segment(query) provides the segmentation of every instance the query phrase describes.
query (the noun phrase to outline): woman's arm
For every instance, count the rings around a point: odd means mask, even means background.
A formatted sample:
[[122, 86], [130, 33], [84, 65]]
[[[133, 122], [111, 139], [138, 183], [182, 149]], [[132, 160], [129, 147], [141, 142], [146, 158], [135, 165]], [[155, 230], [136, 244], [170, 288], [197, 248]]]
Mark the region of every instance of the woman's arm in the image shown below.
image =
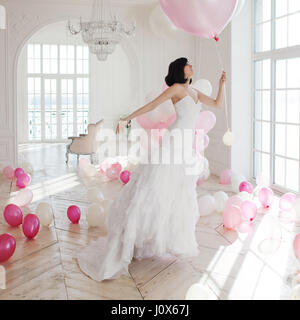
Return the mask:
[[138, 109], [129, 115], [125, 118], [123, 118], [119, 124], [116, 129], [116, 134], [120, 133], [119, 132], [120, 127], [124, 127], [125, 123], [126, 122], [133, 119], [134, 118], [143, 114], [149, 112], [153, 110], [161, 104], [165, 102], [167, 100], [172, 98], [177, 91], [177, 86], [173, 85], [166, 90], [156, 98], [142, 107]]
[[219, 81], [219, 88], [217, 97], [214, 99], [204, 94], [198, 90], [196, 89], [198, 93], [198, 98], [200, 102], [208, 106], [214, 107], [218, 108], [222, 106], [223, 96], [224, 86], [226, 79], [226, 72], [223, 71], [223, 72]]

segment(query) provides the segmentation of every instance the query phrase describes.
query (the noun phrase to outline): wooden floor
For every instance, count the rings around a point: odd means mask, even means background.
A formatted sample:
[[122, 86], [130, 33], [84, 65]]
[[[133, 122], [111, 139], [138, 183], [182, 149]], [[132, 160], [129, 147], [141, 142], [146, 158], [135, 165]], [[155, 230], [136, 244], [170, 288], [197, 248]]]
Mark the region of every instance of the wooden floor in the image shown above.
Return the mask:
[[[131, 262], [129, 269], [131, 277], [123, 276], [119, 279], [105, 281], [101, 283], [92, 280], [81, 272], [74, 258], [75, 251], [88, 244], [90, 240], [106, 234], [105, 228], [89, 228], [85, 220], [85, 210], [90, 204], [87, 198], [87, 190], [93, 185], [97, 185], [97, 181], [86, 181], [78, 176], [76, 159], [71, 156], [69, 166], [65, 165], [64, 151], [66, 147], [62, 144], [31, 144], [19, 146], [19, 161], [29, 161], [35, 169], [30, 188], [35, 196], [28, 208], [23, 208], [24, 213], [33, 212], [40, 201], [47, 201], [54, 207], [55, 221], [49, 228], [43, 227], [36, 238], [30, 241], [26, 239], [20, 228], [11, 228], [4, 222], [2, 213], [5, 206], [16, 193], [15, 183], [8, 183], [2, 176], [0, 182], [0, 234], [8, 232], [16, 237], [17, 247], [13, 257], [3, 265], [6, 270], [6, 290], [0, 290], [0, 299], [128, 299], [132, 300], [151, 299], [184, 299], [188, 288], [195, 283], [203, 283], [215, 299], [289, 299], [292, 282], [290, 277], [298, 266], [292, 251], [293, 236], [300, 231], [300, 224], [294, 223], [293, 214], [277, 212], [276, 208], [267, 213], [260, 211], [252, 231], [248, 233], [225, 231], [222, 226], [222, 216], [217, 213], [199, 219], [196, 232], [200, 250], [199, 256], [191, 259], [183, 260], [172, 258], [164, 259], [154, 258]], [[272, 251], [266, 251], [266, 241], [269, 226], [267, 220], [269, 214], [278, 218], [282, 240]], [[216, 177], [212, 177], [198, 189], [199, 195], [223, 190], [231, 195], [231, 186], [220, 186]], [[83, 215], [79, 225], [70, 224], [66, 215], [66, 208], [72, 204], [79, 205]]]

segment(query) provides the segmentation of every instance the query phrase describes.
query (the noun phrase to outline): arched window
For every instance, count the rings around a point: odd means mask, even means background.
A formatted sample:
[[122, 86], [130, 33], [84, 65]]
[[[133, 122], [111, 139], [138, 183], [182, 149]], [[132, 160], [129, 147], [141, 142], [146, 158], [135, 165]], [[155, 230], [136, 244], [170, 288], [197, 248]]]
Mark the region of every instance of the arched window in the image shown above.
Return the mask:
[[6, 11], [5, 7], [0, 5], [0, 29], [5, 29], [6, 27]]

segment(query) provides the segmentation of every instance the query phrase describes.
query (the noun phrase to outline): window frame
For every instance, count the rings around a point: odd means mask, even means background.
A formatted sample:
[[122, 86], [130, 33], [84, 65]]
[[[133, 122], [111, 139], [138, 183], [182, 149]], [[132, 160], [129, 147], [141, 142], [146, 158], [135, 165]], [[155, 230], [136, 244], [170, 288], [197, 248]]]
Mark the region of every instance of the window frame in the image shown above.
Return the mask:
[[[283, 186], [274, 183], [275, 173], [274, 169], [275, 157], [275, 123], [276, 125], [275, 113], [276, 77], [276, 60], [285, 60], [295, 58], [300, 58], [300, 44], [298, 45], [276, 49], [275, 44], [276, 21], [275, 2], [277, 0], [271, 0], [271, 51], [256, 52], [256, 0], [252, 2], [252, 23], [251, 21], [252, 29], [252, 69], [251, 80], [252, 86], [251, 90], [252, 94], [251, 126], [252, 130], [251, 135], [251, 149], [252, 147], [251, 165], [252, 179], [256, 182], [255, 153], [258, 151], [255, 147], [255, 125], [256, 121], [255, 114], [256, 109], [255, 100], [256, 87], [255, 84], [256, 77], [255, 72], [255, 62], [270, 59], [271, 74], [270, 93], [271, 94], [270, 101], [270, 154], [270, 165], [269, 163], [270, 171], [269, 173], [270, 177], [270, 186], [276, 191], [280, 193], [292, 192], [300, 195], [300, 140], [299, 138], [298, 183], [298, 192]], [[287, 155], [281, 157], [285, 159], [290, 159]], [[259, 150], [260, 153], [267, 153], [260, 150]], [[287, 121], [284, 125], [288, 125]]]

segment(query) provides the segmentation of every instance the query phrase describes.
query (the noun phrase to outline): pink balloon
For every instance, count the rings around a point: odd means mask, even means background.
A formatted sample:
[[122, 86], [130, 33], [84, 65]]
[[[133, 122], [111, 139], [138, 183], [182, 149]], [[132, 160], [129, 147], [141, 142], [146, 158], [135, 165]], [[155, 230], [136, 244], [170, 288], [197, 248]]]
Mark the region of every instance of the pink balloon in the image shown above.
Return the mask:
[[6, 233], [7, 234], [4, 234], [0, 235], [0, 262], [4, 262], [8, 260], [13, 254], [15, 250], [16, 246], [16, 242], [15, 238], [11, 235]]
[[100, 172], [101, 174], [105, 174], [107, 169], [112, 166], [111, 165], [111, 164], [104, 161], [100, 164]]
[[114, 180], [118, 178], [118, 174], [119, 175], [117, 171], [114, 167], [111, 167], [106, 170], [106, 174], [107, 178], [111, 179], [109, 180]]
[[241, 209], [241, 215], [243, 219], [249, 221], [253, 221], [255, 218], [257, 214], [257, 207], [255, 203], [252, 201], [246, 200], [242, 202]]
[[223, 215], [223, 224], [225, 228], [229, 229], [233, 229], [237, 227], [241, 222], [241, 211], [239, 207], [233, 205], [225, 208]]
[[112, 168], [113, 168], [116, 170], [118, 177], [122, 169], [122, 165], [118, 162], [117, 162], [113, 164], [112, 163]]
[[247, 221], [243, 221], [239, 224], [238, 229], [238, 231], [242, 233], [248, 233], [254, 230], [254, 223], [252, 222]]
[[299, 259], [300, 257], [300, 234], [297, 234], [294, 239], [293, 244], [294, 253], [297, 259]]
[[69, 219], [72, 223], [77, 224], [79, 222], [81, 215], [81, 213], [80, 208], [74, 205], [72, 205], [68, 207], [67, 211], [67, 215]]
[[293, 207], [295, 200], [296, 202], [297, 196], [293, 193], [286, 193], [280, 198], [279, 205], [280, 209], [284, 211], [290, 211]]
[[3, 213], [5, 220], [10, 226], [15, 227], [20, 225], [21, 223], [22, 225], [23, 215], [21, 209], [17, 205], [13, 204], [10, 204], [6, 206]]
[[226, 209], [227, 207], [236, 206], [240, 208], [242, 204], [243, 200], [239, 197], [237, 195], [233, 195], [235, 196], [232, 196], [227, 200], [226, 205]]
[[269, 188], [267, 187], [263, 187], [259, 192], [258, 197], [261, 203], [265, 208], [269, 208], [274, 199], [274, 195], [273, 191]]
[[216, 122], [216, 116], [210, 111], [201, 111], [198, 116], [196, 120], [196, 129], [203, 129], [206, 134], [208, 132], [215, 126]]
[[34, 214], [27, 214], [24, 219], [22, 226], [23, 232], [25, 236], [29, 239], [33, 239], [37, 234], [39, 232], [40, 224], [39, 218]]
[[162, 8], [165, 13], [177, 27], [187, 32], [204, 38], [211, 39], [218, 36], [224, 29], [231, 20], [235, 11], [237, 3], [237, 0], [190, 0], [186, 1], [180, 0], [159, 0]]
[[131, 175], [130, 171], [126, 170], [125, 170], [121, 172], [120, 175], [120, 180], [125, 184], [127, 184], [129, 182], [130, 178], [130, 173]]
[[14, 177], [14, 169], [10, 166], [6, 166], [5, 168], [4, 166], [3, 173], [7, 179], [12, 180]]
[[228, 185], [232, 183], [231, 182], [232, 170], [230, 169], [226, 169], [222, 171], [220, 177], [220, 184]]
[[244, 191], [250, 193], [250, 195], [253, 191], [253, 186], [251, 185], [252, 184], [246, 181], [244, 181], [240, 183], [239, 187], [239, 191], [242, 192]]
[[31, 181], [31, 176], [26, 173], [24, 173], [19, 175], [16, 182], [16, 186], [20, 188], [24, 188], [29, 185]]
[[24, 169], [20, 168], [16, 168], [14, 171], [14, 175], [17, 179], [19, 176], [20, 175], [25, 173]]

